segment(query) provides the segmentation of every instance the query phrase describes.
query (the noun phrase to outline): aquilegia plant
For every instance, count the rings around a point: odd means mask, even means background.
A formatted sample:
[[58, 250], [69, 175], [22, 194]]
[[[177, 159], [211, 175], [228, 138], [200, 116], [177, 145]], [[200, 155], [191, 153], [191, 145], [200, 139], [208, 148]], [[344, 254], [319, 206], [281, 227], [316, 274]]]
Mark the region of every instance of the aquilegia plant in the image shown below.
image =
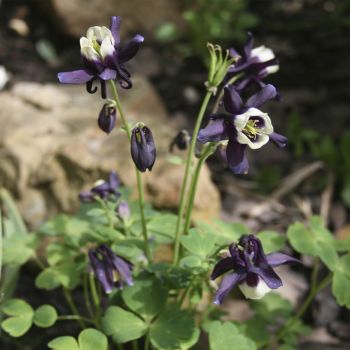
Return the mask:
[[[277, 71], [279, 67], [273, 51], [263, 46], [254, 48], [252, 34], [242, 50], [224, 50], [218, 45], [208, 44], [209, 59], [208, 80], [202, 86], [206, 91], [193, 130], [178, 132], [170, 146], [187, 154], [183, 162], [184, 174], [179, 195], [178, 214], [160, 212], [145, 204], [143, 188], [143, 174], [157, 166], [156, 157], [157, 134], [141, 121], [132, 125], [125, 114], [118, 93], [119, 88], [132, 90], [132, 79], [126, 63], [135, 56], [144, 38], [139, 34], [122, 46], [120, 36], [121, 17], [112, 17], [110, 28], [93, 26], [80, 41], [82, 69], [57, 74], [59, 82], [66, 84], [85, 84], [88, 92], [93, 93], [100, 89], [103, 102], [96, 122], [107, 138], [116, 137], [115, 128], [123, 128], [129, 141], [128, 149], [115, 151], [128, 152], [135, 167], [137, 183], [137, 201], [130, 200], [129, 190], [123, 187], [115, 171], [93, 184], [90, 190], [79, 193], [82, 210], [75, 216], [59, 215], [45, 223], [37, 234], [28, 234], [8, 195], [1, 197], [7, 214], [4, 220], [4, 278], [2, 283], [3, 299], [2, 312], [7, 316], [2, 322], [2, 329], [12, 337], [22, 337], [34, 325], [40, 328], [54, 327], [57, 322], [75, 322], [82, 332], [73, 327], [70, 333], [49, 340], [48, 348], [60, 350], [153, 349], [165, 350], [208, 349], [212, 350], [274, 348], [283, 344], [289, 349], [295, 348], [299, 336], [309, 330], [300, 319], [318, 292], [332, 282], [332, 291], [339, 304], [350, 308], [350, 295], [342, 292], [350, 287], [350, 247], [336, 241], [317, 216], [312, 217], [309, 224], [297, 223], [290, 226], [286, 236], [272, 231], [253, 234], [243, 225], [217, 221], [208, 223], [192, 220], [192, 211], [201, 170], [207, 159], [217, 150], [233, 174], [246, 174], [249, 170], [247, 154], [263, 147], [270, 141], [282, 148], [287, 145], [287, 138], [275, 131], [273, 117], [265, 112], [265, 103], [280, 100], [277, 88], [265, 81], [269, 74]], [[22, 299], [10, 298], [18, 267], [31, 258], [36, 261], [41, 270], [35, 281], [36, 288], [46, 291], [60, 290], [68, 307], [65, 313], [55, 305], [43, 304], [34, 308]], [[277, 293], [285, 282], [277, 266], [288, 264], [300, 269], [304, 268], [299, 259], [294, 257], [292, 247], [296, 253], [312, 256], [313, 263], [310, 293], [295, 315], [291, 305]], [[228, 321], [227, 301], [242, 297], [253, 300], [248, 303], [255, 316], [244, 323]], [[44, 255], [35, 254], [40, 238], [49, 237]], [[168, 249], [168, 258], [163, 262], [155, 252], [160, 249]], [[284, 249], [287, 237], [290, 244], [288, 255], [279, 251]], [[321, 279], [319, 272], [321, 262], [324, 266]]]

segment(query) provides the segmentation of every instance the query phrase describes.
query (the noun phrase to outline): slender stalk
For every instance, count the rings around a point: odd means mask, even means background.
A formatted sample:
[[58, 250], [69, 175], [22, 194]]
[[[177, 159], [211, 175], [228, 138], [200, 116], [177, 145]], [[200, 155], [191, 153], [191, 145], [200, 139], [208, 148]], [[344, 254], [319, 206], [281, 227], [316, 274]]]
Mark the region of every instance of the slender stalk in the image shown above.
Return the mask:
[[207, 92], [202, 103], [196, 122], [187, 156], [184, 176], [181, 189], [178, 215], [175, 234], [175, 240], [174, 257], [173, 264], [177, 265], [179, 261], [180, 239], [182, 231], [182, 223], [185, 206], [186, 192], [189, 177], [191, 168], [193, 155], [194, 155], [197, 138], [198, 133], [202, 122], [203, 117], [212, 94], [212, 92]]
[[150, 346], [150, 335], [149, 330], [146, 335], [144, 346], [144, 350], [149, 350]]
[[[143, 187], [141, 174], [135, 166], [136, 173], [138, 192], [138, 198], [142, 227], [142, 231], [144, 242], [144, 249], [146, 257], [150, 262], [151, 258], [151, 254], [149, 246], [145, 214], [145, 204]], [[131, 142], [131, 131], [128, 123], [122, 108], [115, 83], [114, 81], [110, 80], [110, 84], [116, 106], [120, 116], [122, 123], [127, 135], [129, 142]]]
[[184, 234], [187, 234], [190, 226], [193, 207], [194, 202], [199, 178], [201, 171], [202, 168], [205, 163], [206, 159], [214, 152], [216, 148], [216, 144], [212, 143], [208, 143], [203, 150], [201, 157], [197, 163], [196, 167], [190, 186], [190, 191], [185, 218], [184, 231], [183, 229]]
[[95, 325], [96, 325], [96, 322], [93, 320], [89, 318], [78, 315], [62, 315], [64, 316], [59, 316], [58, 315], [57, 320], [64, 321], [79, 320], [83, 322], [91, 323]]
[[331, 281], [333, 276], [331, 272], [330, 274], [325, 277], [318, 285], [311, 288], [310, 292], [308, 296], [296, 315], [291, 319], [287, 323], [278, 333], [274, 340], [276, 341], [280, 339], [284, 336], [303, 315], [313, 300], [317, 293], [327, 286]]
[[72, 312], [76, 317], [77, 315], [77, 321], [79, 325], [82, 329], [86, 328], [86, 325], [84, 321], [82, 320], [80, 315], [69, 290], [66, 288], [64, 287], [62, 288], [64, 296]]
[[97, 196], [95, 196], [96, 201], [99, 203], [105, 212], [105, 215], [107, 219], [108, 225], [111, 229], [112, 228], [114, 227], [113, 222], [113, 217], [112, 219], [111, 214], [107, 204], [105, 201]]
[[93, 318], [93, 312], [91, 303], [89, 295], [88, 286], [88, 274], [89, 273], [85, 272], [83, 278], [83, 291], [85, 302], [86, 307], [91, 318], [92, 316]]

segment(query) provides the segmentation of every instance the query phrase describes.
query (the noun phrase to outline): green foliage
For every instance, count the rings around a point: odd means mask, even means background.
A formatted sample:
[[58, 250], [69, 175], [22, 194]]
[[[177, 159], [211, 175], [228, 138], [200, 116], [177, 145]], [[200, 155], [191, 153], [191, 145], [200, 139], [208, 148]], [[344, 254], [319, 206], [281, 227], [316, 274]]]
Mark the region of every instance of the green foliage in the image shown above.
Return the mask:
[[133, 311], [138, 314], [143, 318], [148, 321], [152, 320], [153, 318], [161, 312], [165, 305], [167, 298], [168, 294], [168, 290], [159, 280], [154, 278], [153, 276], [148, 275], [146, 276], [141, 276], [134, 280], [134, 286], [126, 288], [122, 291], [122, 296], [124, 301], [129, 308]]
[[211, 323], [209, 330], [209, 338], [210, 350], [230, 350], [234, 347], [235, 350], [252, 350], [256, 349], [256, 345], [252, 340], [248, 338], [242, 333], [239, 330], [233, 323], [229, 322], [222, 323], [219, 321], [215, 321]]
[[[253, 28], [258, 22], [257, 16], [247, 11], [247, 0], [218, 0], [214, 1], [198, 0], [182, 0], [183, 10], [182, 14], [187, 26], [182, 30], [174, 25], [174, 23], [168, 22], [159, 27], [156, 33], [156, 38], [160, 41], [165, 42], [169, 42], [181, 39], [181, 50], [189, 54], [193, 54], [205, 57], [206, 53], [204, 49], [207, 42], [214, 42], [219, 44], [230, 43], [234, 40], [242, 41], [246, 39], [246, 32]], [[186, 44], [183, 43], [186, 39]]]
[[274, 231], [262, 231], [257, 234], [257, 237], [261, 240], [264, 250], [266, 254], [273, 252], [275, 252], [281, 250], [284, 246], [286, 242], [286, 238], [285, 236]]
[[197, 342], [199, 335], [199, 330], [196, 328], [194, 320], [191, 316], [188, 311], [180, 310], [176, 305], [168, 305], [166, 309], [164, 310], [150, 327], [150, 339], [152, 344], [156, 349], [163, 350], [169, 350], [176, 349], [185, 350], [190, 348]]
[[191, 253], [197, 256], [202, 259], [205, 259], [213, 250], [215, 246], [215, 242], [216, 240], [214, 236], [207, 236], [202, 232], [194, 228], [195, 229], [191, 229], [188, 235], [182, 237], [181, 240], [182, 245]]
[[25, 301], [20, 299], [8, 299], [2, 306], [2, 312], [6, 315], [10, 317], [3, 321], [1, 325], [2, 329], [8, 333], [13, 337], [20, 337], [26, 333], [31, 327], [33, 323], [37, 326], [43, 328], [51, 327], [55, 323], [57, 319], [57, 313], [54, 307], [50, 305], [43, 305], [39, 307], [35, 310]]
[[329, 269], [333, 271], [337, 263], [338, 257], [335, 247], [333, 238], [331, 234], [324, 226], [322, 219], [316, 216], [313, 216], [310, 221], [309, 227], [307, 227], [301, 223], [296, 223], [290, 226], [287, 233], [288, 239], [295, 250], [303, 254], [319, 257]]
[[332, 291], [335, 297], [338, 304], [342, 306], [347, 306], [345, 307], [350, 308], [350, 292], [349, 294], [350, 286], [350, 253], [341, 257], [338, 262], [335, 269], [334, 274], [332, 286]]
[[122, 343], [137, 339], [141, 337], [146, 333], [147, 329], [147, 325], [141, 318], [130, 312], [126, 311], [119, 307], [115, 306], [110, 306], [107, 310], [102, 320], [102, 326], [104, 331], [107, 336], [112, 336], [114, 341], [118, 343]]
[[36, 326], [43, 328], [47, 328], [52, 326], [56, 322], [57, 318], [57, 313], [55, 308], [50, 305], [43, 305], [41, 306], [35, 310], [33, 321]]
[[95, 349], [102, 350], [107, 350], [108, 346], [108, 341], [106, 336], [102, 333], [95, 329], [89, 328], [84, 330], [79, 334], [78, 341], [74, 338], [70, 336], [64, 336], [56, 338], [48, 343], [49, 349], [60, 350], [97, 350]]

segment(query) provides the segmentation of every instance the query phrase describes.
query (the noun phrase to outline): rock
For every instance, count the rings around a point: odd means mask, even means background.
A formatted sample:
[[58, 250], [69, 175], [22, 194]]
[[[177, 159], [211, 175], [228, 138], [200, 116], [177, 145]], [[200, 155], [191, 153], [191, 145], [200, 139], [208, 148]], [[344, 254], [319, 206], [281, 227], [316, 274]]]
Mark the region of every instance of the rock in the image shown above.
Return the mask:
[[[97, 116], [103, 103], [98, 94], [92, 95], [85, 92], [84, 86], [70, 86], [50, 84], [44, 85], [34, 83], [18, 82], [11, 90], [0, 94], [0, 120], [2, 127], [0, 131], [0, 185], [10, 190], [17, 200], [24, 217], [31, 227], [35, 227], [48, 217], [60, 211], [74, 212], [78, 206], [77, 196], [80, 191], [90, 188], [97, 179], [106, 177], [111, 170], [117, 170], [124, 185], [135, 186], [136, 178], [126, 136], [123, 131], [115, 129], [108, 137], [97, 127]], [[143, 175], [145, 184], [146, 198], [159, 208], [173, 210], [177, 208], [178, 194], [183, 174], [181, 167], [170, 164], [167, 160], [169, 144], [177, 130], [172, 127], [163, 104], [156, 92], [145, 78], [135, 77], [133, 90], [119, 92], [128, 117], [132, 122], [143, 121], [152, 129], [157, 147], [157, 160], [152, 172]], [[220, 215], [220, 198], [217, 190], [211, 181], [208, 169], [204, 168], [200, 179], [194, 211], [194, 217], [209, 220]]]
[[[165, 22], [174, 22], [177, 24], [182, 23], [182, 18], [178, 3], [171, 0], [150, 0], [146, 1], [140, 0], [127, 1], [115, 0], [89, 0], [88, 3], [84, 0], [49, 0], [45, 6], [47, 14], [52, 17], [58, 28], [67, 35], [78, 38], [85, 34], [88, 27], [96, 25], [102, 25], [109, 26], [109, 20], [112, 15], [117, 15], [123, 17], [122, 32], [143, 32], [153, 33], [158, 26]], [[38, 2], [42, 9], [42, 2]]]

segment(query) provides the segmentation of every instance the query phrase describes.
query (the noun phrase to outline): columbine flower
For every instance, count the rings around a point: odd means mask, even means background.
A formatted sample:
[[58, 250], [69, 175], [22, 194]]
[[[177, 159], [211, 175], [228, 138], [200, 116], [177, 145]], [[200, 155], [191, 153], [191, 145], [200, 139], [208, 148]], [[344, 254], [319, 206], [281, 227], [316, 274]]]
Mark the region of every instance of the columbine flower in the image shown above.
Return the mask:
[[115, 105], [110, 103], [105, 103], [107, 104], [104, 104], [100, 112], [98, 119], [98, 125], [102, 131], [106, 132], [108, 134], [112, 131], [115, 125], [116, 121], [116, 109]]
[[109, 176], [109, 181], [102, 180], [98, 180], [95, 184], [90, 191], [79, 193], [79, 197], [82, 202], [92, 202], [96, 200], [96, 197], [106, 200], [112, 197], [117, 198], [121, 195], [117, 190], [120, 185], [120, 182], [116, 173], [112, 171]]
[[242, 90], [252, 83], [254, 83], [261, 87], [265, 86], [262, 80], [269, 74], [277, 72], [279, 68], [277, 60], [272, 50], [264, 46], [253, 48], [253, 37], [251, 33], [248, 33], [248, 39], [241, 54], [231, 47], [229, 56], [238, 58], [238, 61], [228, 69], [227, 80], [242, 72], [246, 73], [245, 74], [242, 80], [235, 84], [238, 92]]
[[120, 47], [120, 39], [119, 32], [121, 21], [120, 16], [113, 16], [111, 20], [111, 28], [95, 26], [88, 29], [86, 36], [80, 39], [81, 56], [84, 68], [75, 71], [58, 73], [58, 78], [61, 83], [70, 84], [81, 84], [86, 83], [87, 91], [91, 93], [97, 92], [97, 87], [93, 88], [93, 83], [98, 79], [101, 84], [101, 96], [106, 99], [106, 81], [118, 79], [122, 88], [131, 88], [132, 84], [130, 80], [130, 74], [125, 67], [124, 64], [135, 56], [140, 46], [144, 39], [141, 35], [137, 34], [134, 38], [127, 42], [123, 48]]
[[272, 290], [282, 286], [282, 281], [272, 268], [285, 264], [296, 263], [300, 263], [300, 261], [285, 254], [279, 253], [272, 253], [265, 255], [261, 242], [258, 238], [253, 235], [243, 235], [237, 244], [233, 244], [229, 246], [229, 255], [218, 262], [214, 268], [211, 277], [212, 280], [232, 270], [233, 272], [224, 276], [218, 289], [215, 296], [214, 303], [221, 304], [230, 291], [237, 285], [245, 296], [250, 299], [259, 299]]
[[191, 140], [191, 137], [188, 131], [184, 129], [182, 129], [174, 138], [171, 143], [169, 149], [170, 147], [170, 152], [173, 152], [175, 146], [180, 150], [186, 150]]
[[144, 126], [138, 126], [132, 129], [131, 144], [131, 152], [132, 158], [136, 166], [139, 171], [145, 172], [147, 168], [150, 172], [153, 166], [156, 159], [156, 150], [152, 133], [148, 127]]
[[123, 288], [124, 284], [131, 285], [133, 284], [132, 275], [132, 264], [123, 258], [117, 255], [107, 246], [104, 244], [95, 249], [90, 249], [88, 253], [90, 262], [90, 266], [96, 277], [99, 281], [104, 291], [108, 294], [112, 292], [114, 286], [120, 289]]
[[244, 103], [233, 85], [225, 87], [224, 96], [224, 106], [229, 115], [223, 114], [215, 114], [211, 116], [212, 122], [198, 132], [198, 141], [202, 143], [228, 140], [226, 151], [224, 155], [232, 171], [237, 174], [247, 173], [248, 169], [248, 163], [245, 152], [247, 146], [252, 149], [256, 149], [260, 148], [270, 140], [280, 147], [286, 146], [287, 138], [274, 132], [270, 117], [259, 109], [266, 102], [276, 97], [276, 90], [273, 85], [268, 84], [257, 93], [252, 96]]

